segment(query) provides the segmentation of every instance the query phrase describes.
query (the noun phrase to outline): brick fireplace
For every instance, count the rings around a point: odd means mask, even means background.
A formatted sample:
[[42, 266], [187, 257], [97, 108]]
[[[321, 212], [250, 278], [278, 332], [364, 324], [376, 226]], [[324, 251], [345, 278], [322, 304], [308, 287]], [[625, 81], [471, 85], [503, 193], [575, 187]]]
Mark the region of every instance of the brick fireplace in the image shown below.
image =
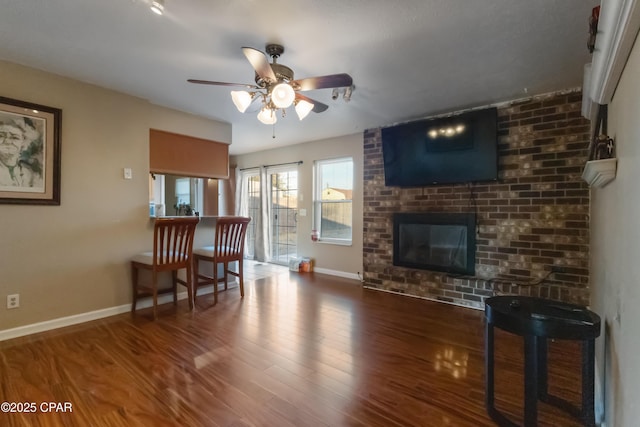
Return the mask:
[[[589, 298], [589, 188], [581, 179], [582, 169], [587, 159], [590, 127], [588, 121], [581, 117], [581, 92], [569, 91], [498, 106], [499, 160], [499, 178], [497, 182], [404, 188], [385, 186], [380, 129], [371, 129], [364, 132], [364, 271], [365, 287], [395, 292], [461, 305], [482, 308], [484, 299], [495, 294], [513, 294], [537, 296], [587, 305]], [[476, 213], [477, 228], [474, 275], [460, 275], [394, 265], [393, 238], [393, 218], [395, 213], [470, 213]]]

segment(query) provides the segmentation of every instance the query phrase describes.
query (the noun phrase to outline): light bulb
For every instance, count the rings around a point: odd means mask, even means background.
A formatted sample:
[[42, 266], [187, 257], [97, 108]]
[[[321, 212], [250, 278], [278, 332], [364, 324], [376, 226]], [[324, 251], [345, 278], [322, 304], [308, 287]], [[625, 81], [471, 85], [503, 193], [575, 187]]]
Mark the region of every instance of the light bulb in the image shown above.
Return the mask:
[[295, 93], [292, 87], [287, 83], [279, 83], [273, 87], [271, 94], [271, 100], [277, 108], [288, 108], [293, 102], [295, 98]]
[[295, 110], [299, 118], [299, 120], [303, 120], [310, 112], [313, 108], [315, 106], [311, 103], [305, 100], [298, 100], [295, 106]]
[[354, 86], [350, 86], [345, 88], [343, 96], [343, 100], [346, 102], [349, 102], [351, 98], [352, 92], [354, 88]]
[[164, 0], [153, 0], [151, 4], [150, 9], [155, 13], [159, 15], [163, 15], [164, 11]]
[[252, 99], [252, 95], [248, 92], [244, 91], [231, 91], [231, 95], [233, 102], [236, 107], [241, 113], [245, 112], [251, 103]]
[[271, 124], [275, 124], [277, 121], [276, 111], [264, 106], [258, 114], [257, 116], [258, 120], [264, 124], [270, 125]]

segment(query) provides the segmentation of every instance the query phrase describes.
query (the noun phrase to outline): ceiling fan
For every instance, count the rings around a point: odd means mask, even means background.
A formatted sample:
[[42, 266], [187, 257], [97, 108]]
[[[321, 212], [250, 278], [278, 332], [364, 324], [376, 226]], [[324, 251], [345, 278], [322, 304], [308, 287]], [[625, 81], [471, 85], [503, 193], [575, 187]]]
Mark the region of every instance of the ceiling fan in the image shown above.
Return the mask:
[[[257, 118], [264, 124], [274, 124], [277, 120], [277, 111], [281, 110], [284, 117], [286, 108], [293, 104], [300, 120], [304, 119], [311, 111], [319, 113], [328, 109], [328, 105], [307, 97], [300, 92], [312, 90], [330, 88], [334, 89], [333, 99], [337, 98], [337, 88], [345, 88], [345, 100], [349, 99], [354, 88], [352, 77], [345, 73], [306, 78], [295, 80], [293, 70], [285, 65], [277, 63], [277, 59], [284, 51], [284, 46], [277, 44], [266, 44], [266, 53], [252, 47], [242, 47], [243, 52], [255, 71], [255, 84], [244, 84], [192, 79], [187, 80], [191, 83], [224, 86], [236, 86], [248, 89], [241, 91], [231, 91], [232, 100], [239, 111], [244, 113], [253, 102], [260, 99], [262, 106]], [[272, 63], [268, 61], [266, 54], [272, 58]]]

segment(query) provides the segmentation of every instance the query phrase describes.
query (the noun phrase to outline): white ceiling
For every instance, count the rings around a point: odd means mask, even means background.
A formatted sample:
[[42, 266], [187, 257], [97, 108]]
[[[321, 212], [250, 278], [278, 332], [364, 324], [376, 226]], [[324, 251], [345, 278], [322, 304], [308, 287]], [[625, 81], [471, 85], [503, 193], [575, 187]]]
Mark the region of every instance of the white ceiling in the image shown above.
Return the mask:
[[[166, 14], [161, 17], [150, 12], [147, 0], [3, 0], [0, 16], [0, 58], [134, 95], [161, 105], [233, 124], [232, 155], [347, 134], [440, 113], [569, 88], [581, 86], [583, 65], [591, 60], [586, 47], [589, 14], [597, 1], [571, 0], [165, 0]], [[330, 88], [304, 93], [330, 106], [328, 110], [299, 121], [292, 108], [275, 126], [276, 139], [272, 139], [272, 127], [259, 123], [254, 113], [239, 113], [232, 104], [228, 87], [187, 84], [189, 78], [253, 84], [254, 72], [240, 48], [247, 45], [262, 50], [269, 41], [285, 45], [285, 52], [278, 61], [294, 69], [296, 79], [343, 72], [352, 75], [356, 87], [351, 102], [332, 101]]]

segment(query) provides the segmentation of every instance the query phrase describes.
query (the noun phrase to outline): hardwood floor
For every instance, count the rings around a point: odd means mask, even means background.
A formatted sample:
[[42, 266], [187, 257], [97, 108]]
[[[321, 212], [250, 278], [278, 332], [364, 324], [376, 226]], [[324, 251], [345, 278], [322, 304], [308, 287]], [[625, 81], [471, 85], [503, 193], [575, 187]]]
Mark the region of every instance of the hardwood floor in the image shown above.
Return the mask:
[[[283, 273], [276, 277], [245, 281], [245, 298], [241, 300], [237, 287], [220, 293], [218, 305], [212, 307], [213, 295], [201, 297], [194, 312], [189, 312], [186, 300], [158, 307], [158, 321], [150, 321], [150, 310], [140, 310], [134, 317], [129, 314], [0, 343], [0, 402], [36, 402], [37, 413], [0, 413], [0, 426], [328, 426], [493, 426], [484, 409], [483, 312], [407, 297], [362, 289], [355, 281], [318, 274]], [[522, 423], [523, 380], [521, 339], [496, 330], [496, 406], [516, 422]], [[579, 347], [572, 342], [550, 343], [550, 392], [579, 402]], [[578, 426], [578, 421], [551, 406], [539, 404], [539, 425], [558, 426]], [[73, 412], [41, 412], [41, 402], [70, 402]]]

